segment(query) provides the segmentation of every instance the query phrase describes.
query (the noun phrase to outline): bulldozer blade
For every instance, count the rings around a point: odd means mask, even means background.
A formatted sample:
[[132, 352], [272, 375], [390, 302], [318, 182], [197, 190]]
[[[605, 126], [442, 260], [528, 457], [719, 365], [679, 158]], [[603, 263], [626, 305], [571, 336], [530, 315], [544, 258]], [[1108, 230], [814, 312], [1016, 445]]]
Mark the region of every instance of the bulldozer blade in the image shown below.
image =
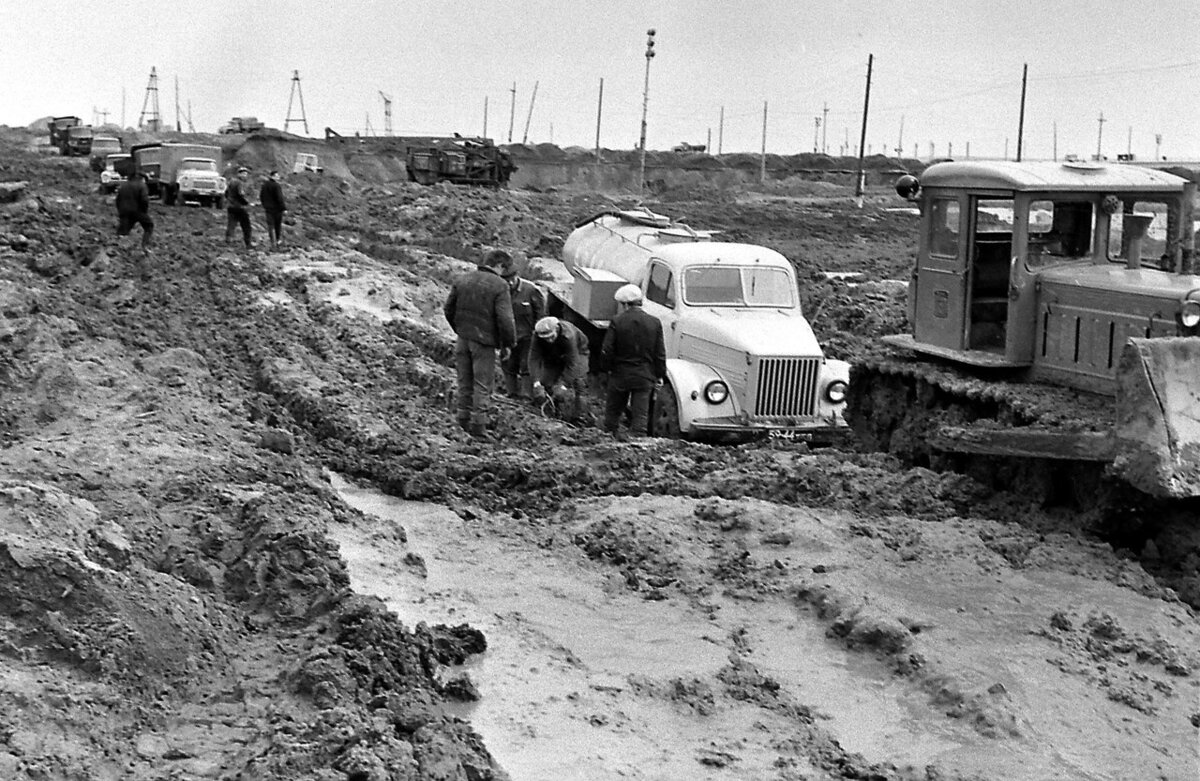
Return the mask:
[[1200, 338], [1131, 338], [1124, 347], [1118, 368], [1116, 435], [1117, 455], [1113, 463], [1113, 471], [1124, 480], [1140, 490], [1155, 496], [1177, 498], [1200, 496]]

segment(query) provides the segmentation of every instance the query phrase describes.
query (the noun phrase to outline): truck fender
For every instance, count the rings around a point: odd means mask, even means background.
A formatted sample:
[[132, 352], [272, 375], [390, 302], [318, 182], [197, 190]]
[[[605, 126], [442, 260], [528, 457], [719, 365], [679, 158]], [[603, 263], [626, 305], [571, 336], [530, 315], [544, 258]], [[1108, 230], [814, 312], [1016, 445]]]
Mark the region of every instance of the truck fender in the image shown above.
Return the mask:
[[667, 359], [667, 377], [675, 394], [678, 407], [680, 432], [686, 436], [693, 433], [694, 421], [698, 418], [736, 416], [739, 411], [732, 388], [724, 401], [720, 404], [711, 404], [703, 397], [704, 389], [711, 381], [718, 380], [728, 385], [728, 381], [718, 372], [710, 366], [680, 359]]
[[842, 400], [838, 402], [831, 401], [828, 394], [829, 387], [836, 382], [844, 383], [844, 388], [848, 388], [850, 380], [850, 364], [846, 361], [831, 359], [826, 359], [821, 366], [818, 382], [818, 412], [820, 416], [836, 423], [843, 423], [846, 404], [846, 390], [842, 394]]

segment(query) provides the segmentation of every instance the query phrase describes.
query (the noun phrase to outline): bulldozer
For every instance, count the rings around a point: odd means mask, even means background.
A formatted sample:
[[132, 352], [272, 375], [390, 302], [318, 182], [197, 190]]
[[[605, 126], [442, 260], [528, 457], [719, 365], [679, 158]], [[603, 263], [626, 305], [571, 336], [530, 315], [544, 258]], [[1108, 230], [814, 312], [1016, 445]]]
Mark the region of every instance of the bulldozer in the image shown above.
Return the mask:
[[494, 145], [491, 139], [475, 137], [469, 138], [456, 135], [451, 138], [430, 138], [426, 144], [406, 147], [406, 168], [410, 181], [426, 184], [447, 181], [457, 184], [469, 184], [496, 187], [507, 186], [511, 174], [517, 170], [508, 152]]
[[1151, 167], [1072, 160], [1064, 162], [956, 161], [933, 163], [918, 176], [904, 175], [896, 183], [897, 193], [920, 208], [919, 244], [906, 296], [911, 333], [889, 335], [852, 365], [846, 416], [865, 448], [894, 452], [910, 463], [961, 469], [992, 480], [1017, 468], [1025, 481], [1041, 483], [1045, 496], [1066, 493], [1084, 505], [1106, 484], [1119, 483], [1157, 500], [1200, 497], [1200, 320], [1200, 275], [1193, 274], [1193, 182]]

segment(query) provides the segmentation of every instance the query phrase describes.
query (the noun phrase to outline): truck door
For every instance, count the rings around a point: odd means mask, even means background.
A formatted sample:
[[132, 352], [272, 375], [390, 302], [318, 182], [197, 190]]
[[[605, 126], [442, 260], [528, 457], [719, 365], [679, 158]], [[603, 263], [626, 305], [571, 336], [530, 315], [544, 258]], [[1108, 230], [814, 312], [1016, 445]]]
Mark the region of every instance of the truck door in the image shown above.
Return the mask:
[[930, 198], [923, 223], [923, 232], [918, 260], [914, 334], [915, 341], [961, 351], [965, 346], [968, 235], [967, 212], [963, 207], [958, 192], [944, 196], [934, 195]]
[[669, 358], [679, 355], [679, 336], [677, 327], [678, 315], [678, 281], [668, 266], [660, 261], [652, 260], [647, 278], [643, 306], [644, 310], [655, 317], [662, 323], [666, 352]]

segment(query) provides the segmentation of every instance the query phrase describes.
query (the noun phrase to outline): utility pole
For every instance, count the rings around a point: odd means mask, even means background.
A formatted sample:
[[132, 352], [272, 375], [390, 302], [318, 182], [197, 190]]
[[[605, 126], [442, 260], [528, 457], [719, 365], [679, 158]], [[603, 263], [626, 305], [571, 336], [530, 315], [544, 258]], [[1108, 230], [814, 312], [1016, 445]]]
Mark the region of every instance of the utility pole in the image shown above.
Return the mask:
[[724, 113], [724, 108], [722, 105], [720, 109], [718, 132], [718, 154], [723, 153], [723, 135]]
[[711, 143], [712, 137], [712, 130], [710, 126], [707, 130], [706, 152], [710, 155], [712, 154], [712, 147]]
[[1025, 112], [1026, 94], [1028, 66], [1025, 62], [1023, 69], [1019, 119], [1016, 162], [1022, 161], [1023, 139], [1023, 132]]
[[870, 89], [873, 63], [873, 54], [869, 54], [867, 71], [861, 132], [858, 156], [858, 164], [856, 176], [856, 186], [855, 193], [857, 207], [862, 208], [864, 189], [864, 180], [863, 151], [865, 144], [868, 117]]
[[1160, 160], [1160, 149], [1162, 141], [1162, 134], [1155, 134], [1155, 161]]
[[126, 109], [126, 90], [123, 85], [121, 95], [122, 96], [121, 103], [121, 127], [123, 131], [125, 127]]
[[553, 122], [549, 122], [549, 143], [552, 144], [554, 143], [554, 127]]
[[378, 91], [384, 105], [384, 135], [389, 136], [393, 135], [392, 115], [392, 97], [380, 91]]
[[761, 151], [760, 160], [760, 184], [765, 183], [766, 171], [766, 136], [767, 126], [768, 104], [764, 101]]
[[822, 121], [822, 134], [821, 151], [823, 154], [827, 153], [827, 147], [826, 142], [828, 122], [827, 119], [829, 111], [827, 103], [823, 104]]
[[1009, 158], [1009, 138], [1005, 136], [1004, 149], [1004, 157], [1003, 159], [1007, 161]]
[[179, 83], [178, 76], [174, 77], [175, 97], [176, 132], [182, 132], [181, 113], [181, 109], [179, 99]]
[[595, 154], [597, 163], [601, 162], [600, 142], [601, 124], [603, 100], [604, 80], [605, 79], [601, 78], [599, 84], [597, 115], [596, 126]]
[[485, 94], [484, 108], [483, 121], [483, 128], [482, 137], [487, 138], [488, 115], [488, 98]]
[[1128, 130], [1127, 143], [1127, 156], [1132, 160], [1131, 142], [1132, 144], [1132, 126], [1129, 126]]
[[1099, 162], [1102, 158], [1102, 131], [1104, 122], [1106, 121], [1101, 110], [1098, 120], [1098, 136], [1096, 157], [1095, 159]]
[[530, 123], [538, 89], [539, 82], [535, 80], [535, 84], [532, 95], [527, 116], [522, 144], [527, 143]]
[[189, 130], [189, 133], [196, 133], [193, 122], [192, 117], [191, 103], [189, 98], [187, 105], [187, 113], [186, 117]]
[[[305, 136], [309, 134], [298, 70], [294, 70], [291, 82], [291, 89], [289, 97], [288, 111], [285, 120], [285, 132], [289, 132], [290, 124], [295, 121], [303, 124]], [[297, 119], [292, 116], [293, 99], [298, 98], [300, 115]]]
[[158, 79], [156, 72], [156, 68], [152, 67], [138, 124], [139, 129], [143, 129], [152, 132], [159, 132], [161, 128], [161, 117], [159, 108]]
[[374, 131], [369, 116], [369, 112], [367, 112], [365, 116], [364, 136], [374, 136]]
[[953, 158], [952, 146], [952, 142], [947, 142], [947, 157], [952, 158]]
[[514, 81], [510, 91], [511, 93], [510, 122], [508, 133], [508, 143], [512, 143], [515, 113], [516, 82]]
[[904, 122], [905, 118], [902, 114], [899, 126], [899, 134], [898, 143], [896, 149], [897, 157], [901, 157], [903, 148], [903, 140]]
[[821, 117], [814, 117], [814, 129], [813, 152], [815, 155], [819, 150], [819, 132], [821, 124]]
[[970, 141], [966, 142], [966, 147], [965, 158], [970, 159]]
[[1052, 159], [1057, 162], [1057, 124], [1055, 121], [1052, 125]]
[[650, 63], [655, 55], [655, 28], [647, 29], [647, 43], [645, 53], [645, 70], [643, 100], [643, 107], [640, 130], [639, 147], [640, 152], [639, 169], [639, 192], [644, 191], [645, 183], [645, 169], [648, 101], [648, 91]]

